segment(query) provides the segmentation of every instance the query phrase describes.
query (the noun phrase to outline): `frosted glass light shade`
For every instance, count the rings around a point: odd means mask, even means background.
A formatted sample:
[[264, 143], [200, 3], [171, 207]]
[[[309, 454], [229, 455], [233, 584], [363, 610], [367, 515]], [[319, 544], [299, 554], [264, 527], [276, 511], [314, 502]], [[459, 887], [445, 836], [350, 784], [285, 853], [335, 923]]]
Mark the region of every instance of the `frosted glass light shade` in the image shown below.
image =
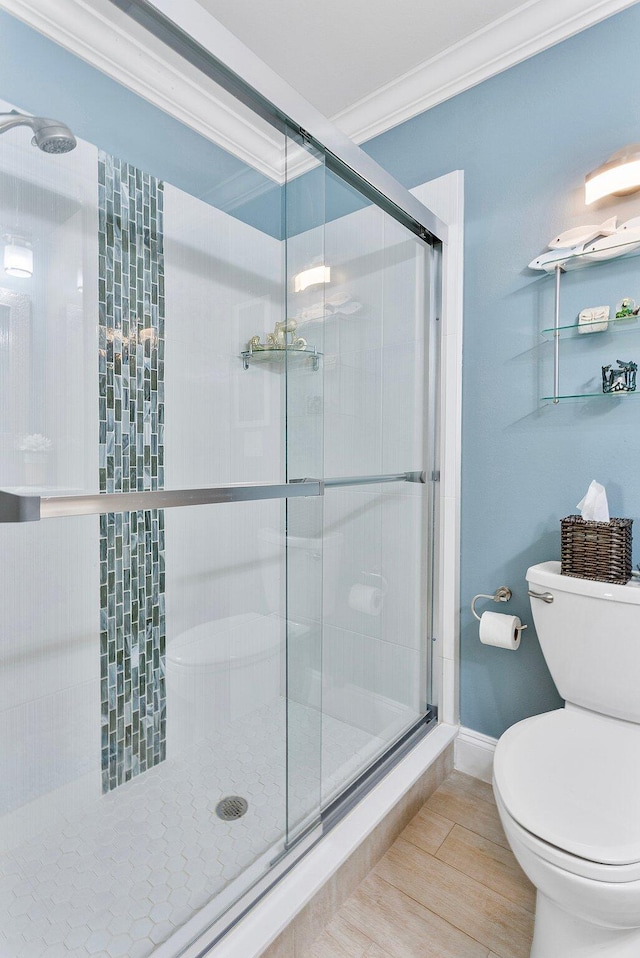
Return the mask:
[[294, 276], [294, 292], [300, 292], [313, 285], [330, 283], [330, 267], [321, 265], [302, 271]]
[[30, 278], [33, 274], [33, 252], [30, 246], [20, 244], [13, 242], [5, 245], [4, 252], [4, 268], [6, 273], [12, 276], [22, 278]]
[[610, 195], [626, 195], [640, 190], [640, 144], [633, 144], [625, 147], [615, 153], [601, 166], [587, 175], [585, 179], [585, 201], [588, 205], [603, 197]]

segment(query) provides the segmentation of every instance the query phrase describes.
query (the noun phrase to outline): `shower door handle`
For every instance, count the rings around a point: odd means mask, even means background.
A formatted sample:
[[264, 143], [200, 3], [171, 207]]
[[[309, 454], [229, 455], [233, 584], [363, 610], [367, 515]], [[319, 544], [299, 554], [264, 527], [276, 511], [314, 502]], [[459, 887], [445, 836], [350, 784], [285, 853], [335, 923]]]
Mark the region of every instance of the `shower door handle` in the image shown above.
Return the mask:
[[425, 471], [409, 471], [402, 473], [331, 478], [325, 479], [305, 478], [272, 484], [243, 484], [195, 489], [142, 491], [123, 493], [105, 493], [58, 496], [26, 495], [0, 489], [0, 523], [11, 523], [37, 521], [41, 519], [104, 514], [258, 500], [324, 496], [325, 487], [357, 486], [397, 482], [426, 483]]
[[220, 486], [200, 489], [160, 490], [120, 493], [104, 493], [54, 497], [18, 494], [7, 490], [0, 490], [0, 523], [37, 521], [41, 519], [80, 516], [236, 502], [320, 496], [324, 496], [324, 484], [322, 480], [312, 479], [302, 479], [287, 483]]

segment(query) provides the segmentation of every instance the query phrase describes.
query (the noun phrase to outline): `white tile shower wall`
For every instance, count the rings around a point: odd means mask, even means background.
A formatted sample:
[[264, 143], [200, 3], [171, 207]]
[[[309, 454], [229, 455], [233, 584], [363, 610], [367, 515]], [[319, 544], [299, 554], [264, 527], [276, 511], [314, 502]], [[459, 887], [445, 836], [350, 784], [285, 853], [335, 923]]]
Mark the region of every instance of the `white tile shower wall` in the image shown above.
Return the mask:
[[[328, 367], [325, 356], [316, 372], [310, 363], [298, 356], [289, 355], [286, 406], [287, 428], [287, 475], [289, 479], [323, 475], [323, 453], [325, 397], [324, 382]], [[297, 324], [296, 333], [321, 354], [325, 354], [325, 324], [313, 316], [325, 306], [325, 285], [315, 285], [296, 293], [294, 277], [300, 272], [325, 261], [324, 229], [316, 228], [287, 238], [287, 281], [286, 316]], [[304, 537], [319, 536], [321, 531], [316, 522], [317, 510], [291, 502], [288, 515], [290, 533]], [[316, 587], [319, 581], [312, 576], [308, 581], [309, 590], [306, 596], [309, 616], [317, 619], [320, 614], [320, 598]]]
[[[84, 386], [90, 381], [90, 362], [95, 369], [95, 323], [94, 319], [96, 275], [83, 291], [81, 276], [83, 263], [90, 262], [95, 275], [97, 218], [95, 180], [96, 148], [80, 140], [73, 153], [58, 157], [33, 150], [27, 137], [4, 137], [0, 151], [0, 215], [4, 231], [11, 230], [32, 240], [35, 271], [30, 279], [12, 277], [2, 271], [0, 282], [2, 294], [12, 293], [25, 302], [31, 315], [26, 328], [12, 330], [10, 354], [3, 353], [3, 384], [19, 357], [23, 359], [20, 378], [12, 382], [12, 395], [3, 395], [0, 435], [2, 442], [1, 478], [3, 485], [21, 485], [36, 478], [26, 474], [24, 456], [16, 446], [25, 433], [40, 432], [53, 441], [40, 476], [50, 486], [80, 488], [90, 481], [95, 485], [93, 429], [97, 430], [92, 404], [85, 402]], [[7, 111], [17, 106], [0, 100], [0, 111]], [[61, 368], [71, 371], [66, 377], [59, 376]]]
[[[420, 652], [406, 648], [400, 648], [393, 643], [360, 633], [332, 626], [326, 626], [324, 656], [325, 690], [335, 707], [340, 709], [340, 719], [387, 739], [385, 729], [389, 715], [393, 724], [397, 715], [409, 713], [417, 718], [418, 702], [416, 680], [420, 662]], [[357, 688], [364, 694], [351, 702], [348, 696]], [[340, 689], [348, 691], [349, 695], [341, 695], [345, 703], [338, 705], [338, 693]], [[371, 693], [368, 706], [362, 707], [367, 693]]]
[[[30, 313], [30, 321], [15, 328], [10, 341], [10, 363], [22, 356], [21, 377], [13, 401], [0, 409], [3, 457], [0, 466], [0, 485], [24, 487], [26, 481], [41, 481], [52, 495], [71, 488], [95, 490], [97, 483], [97, 305], [95, 267], [97, 260], [97, 149], [81, 141], [73, 152], [59, 158], [32, 148], [27, 137], [4, 138], [0, 144], [0, 222], [14, 223], [32, 237], [35, 269], [32, 279], [13, 279], [3, 273], [1, 291], [14, 291]], [[99, 717], [98, 520], [90, 517], [2, 527], [0, 534], [0, 602], [2, 609], [2, 634], [0, 644], [0, 807], [5, 814], [0, 822], [0, 846], [10, 845], [35, 828], [49, 827], [59, 810], [47, 797], [56, 789], [60, 795], [81, 792], [85, 801], [84, 786], [77, 788], [89, 775], [97, 789], [100, 759]], [[24, 454], [17, 448], [25, 433], [42, 433], [52, 442], [38, 475], [26, 473]], [[92, 276], [81, 271], [91, 263]]]
[[[244, 371], [239, 355], [251, 336], [269, 333], [282, 315], [282, 243], [167, 184], [165, 190], [166, 352], [166, 486], [173, 489], [243, 482], [278, 482], [283, 476], [282, 374], [256, 365]], [[268, 587], [261, 567], [266, 542], [260, 530], [269, 529], [279, 536], [282, 526], [282, 504], [276, 501], [211, 506], [167, 512], [167, 653], [176, 637], [198, 624], [246, 612], [283, 612], [283, 550], [276, 541], [269, 546]]]
[[[93, 312], [97, 297], [97, 278], [95, 266], [95, 243], [86, 239], [97, 235], [97, 212], [93, 204], [95, 188], [94, 148], [82, 143], [87, 169], [85, 201], [80, 209], [52, 231], [47, 238], [47, 271], [43, 286], [43, 309], [57, 327], [46, 339], [45, 390], [47, 397], [55, 396], [56, 402], [46, 401], [44, 431], [53, 441], [51, 460], [44, 480], [64, 489], [79, 488], [96, 489], [96, 452], [97, 432], [96, 411], [93, 393], [90, 402], [77, 402], [82, 397], [74, 370], [84, 370], [87, 377], [96, 369], [96, 331], [93, 322]], [[61, 370], [68, 370], [68, 375], [61, 375]]]
[[[389, 491], [384, 493], [381, 520], [381, 546], [382, 566], [386, 590], [382, 612], [383, 635], [389, 641], [416, 651], [421, 651], [426, 628], [427, 544], [425, 531], [428, 527], [428, 515], [426, 496]], [[389, 490], [411, 488], [409, 484], [396, 487], [385, 487]]]
[[[333, 534], [340, 534], [342, 538], [340, 553], [333, 558], [340, 563], [340, 572], [335, 576], [338, 586], [332, 611], [326, 614], [327, 624], [374, 637], [382, 637], [382, 623], [380, 615], [372, 615], [351, 606], [350, 601], [352, 587], [360, 585], [378, 588], [381, 558], [380, 486], [366, 487], [329, 488], [325, 494], [325, 528]], [[332, 559], [327, 556], [326, 565]], [[326, 568], [325, 575], [330, 571]]]
[[[393, 645], [419, 651], [423, 644], [426, 604], [426, 579], [425, 530], [427, 526], [426, 498], [398, 492], [387, 492], [396, 486], [382, 486], [378, 495], [367, 500], [364, 494], [349, 497], [354, 516], [344, 515], [345, 539], [352, 538], [351, 551], [344, 557], [349, 575], [342, 577], [346, 584], [337, 614], [332, 617], [333, 623], [385, 641]], [[350, 596], [351, 587], [357, 584], [378, 588], [382, 593], [380, 614], [354, 609]]]

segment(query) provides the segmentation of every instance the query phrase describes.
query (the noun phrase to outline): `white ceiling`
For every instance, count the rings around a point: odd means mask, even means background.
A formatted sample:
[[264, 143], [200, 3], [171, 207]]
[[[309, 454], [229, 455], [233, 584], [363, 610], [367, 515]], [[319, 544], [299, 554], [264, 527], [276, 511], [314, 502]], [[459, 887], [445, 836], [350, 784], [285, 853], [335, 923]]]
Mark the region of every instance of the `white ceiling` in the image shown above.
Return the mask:
[[199, 0], [200, 4], [326, 116], [332, 117], [424, 62], [522, 6], [522, 0], [374, 0], [271, 0]]
[[[198, 16], [211, 14], [295, 89], [359, 144], [614, 14], [639, 0], [376, 0], [150, 0], [179, 22], [200, 22]], [[149, 34], [109, 0], [0, 0], [0, 5], [179, 120], [275, 181], [282, 182], [284, 172], [282, 136], [193, 66]], [[287, 154], [287, 175], [292, 176], [307, 167]]]
[[639, 0], [428, 0], [214, 0], [196, 0], [200, 4], [327, 117], [357, 142], [362, 142], [497, 73], [615, 13]]

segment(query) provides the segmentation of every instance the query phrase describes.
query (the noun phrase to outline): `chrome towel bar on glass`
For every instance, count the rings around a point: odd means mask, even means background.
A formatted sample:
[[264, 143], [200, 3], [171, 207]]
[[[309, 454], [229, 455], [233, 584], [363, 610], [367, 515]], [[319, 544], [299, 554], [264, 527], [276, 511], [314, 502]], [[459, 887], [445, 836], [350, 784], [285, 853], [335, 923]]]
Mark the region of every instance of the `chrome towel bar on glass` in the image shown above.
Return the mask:
[[91, 515], [233, 502], [302, 497], [323, 496], [326, 487], [352, 486], [392, 482], [425, 482], [425, 474], [421, 472], [400, 473], [374, 476], [344, 477], [323, 480], [306, 478], [285, 483], [232, 485], [197, 489], [143, 491], [137, 492], [88, 494], [57, 497], [19, 494], [6, 490], [0, 490], [0, 523], [37, 521], [41, 519]]

